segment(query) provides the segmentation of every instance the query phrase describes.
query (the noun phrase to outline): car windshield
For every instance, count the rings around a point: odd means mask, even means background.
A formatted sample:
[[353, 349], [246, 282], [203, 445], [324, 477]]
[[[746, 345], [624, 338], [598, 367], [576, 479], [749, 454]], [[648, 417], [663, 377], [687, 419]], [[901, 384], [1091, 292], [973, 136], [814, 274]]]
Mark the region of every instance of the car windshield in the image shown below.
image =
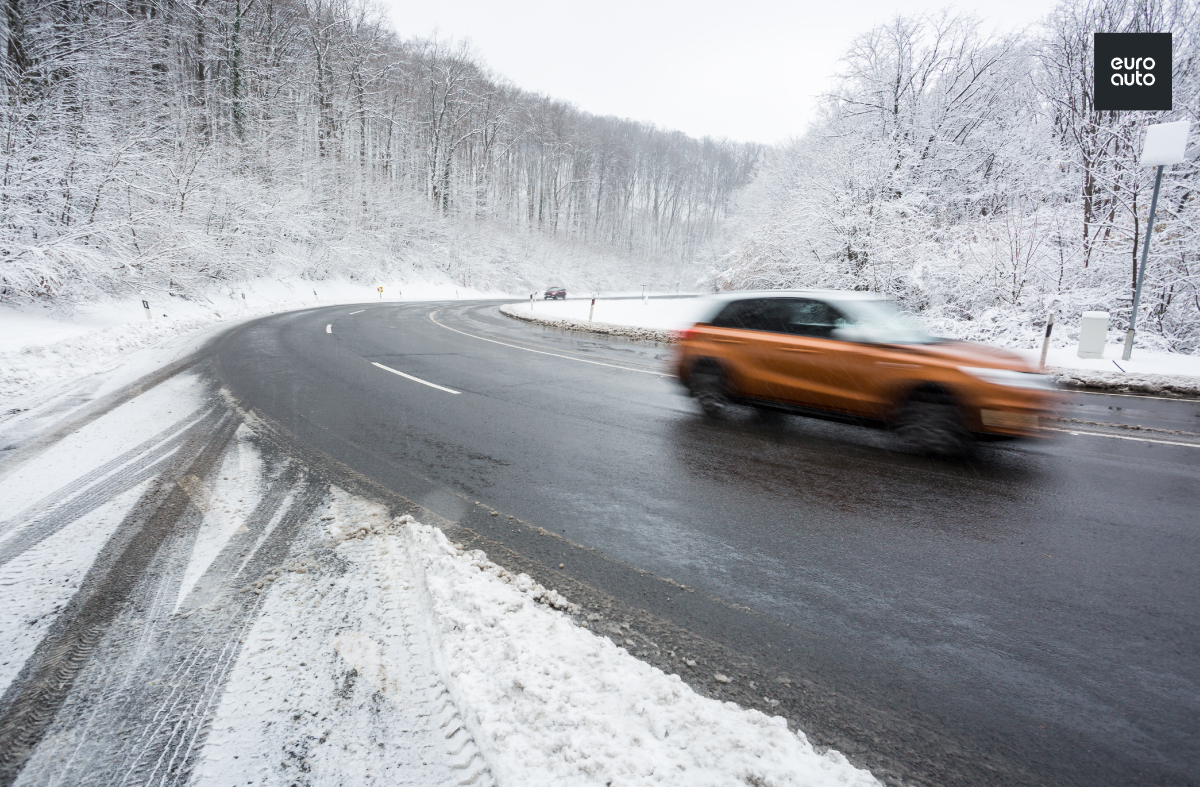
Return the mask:
[[877, 343], [924, 344], [937, 342], [941, 340], [926, 332], [917, 320], [890, 301], [880, 300], [847, 300], [832, 302], [848, 319], [838, 323], [846, 326], [847, 339], [853, 336], [856, 340]]

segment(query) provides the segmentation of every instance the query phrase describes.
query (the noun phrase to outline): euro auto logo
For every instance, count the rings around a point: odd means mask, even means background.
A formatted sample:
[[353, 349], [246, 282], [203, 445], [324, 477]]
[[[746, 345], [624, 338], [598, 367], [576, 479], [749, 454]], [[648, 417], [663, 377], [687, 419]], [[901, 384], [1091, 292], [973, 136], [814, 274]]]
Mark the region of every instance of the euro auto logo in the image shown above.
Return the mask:
[[1152, 57], [1122, 58], [1112, 58], [1111, 65], [1114, 72], [1110, 78], [1110, 83], [1115, 86], [1125, 86], [1138, 85], [1153, 86], [1157, 79], [1153, 72], [1158, 63]]
[[1172, 53], [1172, 33], [1095, 33], [1094, 38], [1094, 108], [1103, 111], [1166, 111], [1172, 109], [1171, 75]]

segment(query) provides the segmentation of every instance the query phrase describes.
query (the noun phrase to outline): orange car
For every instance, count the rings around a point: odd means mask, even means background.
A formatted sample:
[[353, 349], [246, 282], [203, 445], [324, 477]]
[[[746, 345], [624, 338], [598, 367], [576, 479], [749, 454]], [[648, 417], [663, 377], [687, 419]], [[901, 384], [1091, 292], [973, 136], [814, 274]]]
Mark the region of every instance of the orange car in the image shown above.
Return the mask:
[[719, 416], [732, 403], [810, 415], [889, 425], [912, 447], [932, 454], [955, 455], [968, 449], [972, 436], [1023, 437], [1040, 435], [1039, 418], [1052, 415], [1057, 400], [1050, 381], [1014, 352], [974, 343], [941, 339], [929, 335], [896, 305], [870, 292], [814, 291], [739, 292], [716, 297], [701, 321], [680, 335], [675, 363], [677, 376], [709, 416]]

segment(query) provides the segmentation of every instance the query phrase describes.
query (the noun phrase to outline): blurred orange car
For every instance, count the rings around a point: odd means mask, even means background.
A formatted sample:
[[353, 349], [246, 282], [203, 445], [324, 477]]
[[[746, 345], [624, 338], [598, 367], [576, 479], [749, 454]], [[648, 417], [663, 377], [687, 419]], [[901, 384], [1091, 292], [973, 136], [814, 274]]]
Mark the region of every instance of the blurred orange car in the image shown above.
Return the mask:
[[888, 425], [912, 448], [938, 455], [957, 455], [968, 449], [974, 437], [1027, 437], [1041, 435], [1040, 418], [1051, 416], [1058, 399], [1048, 378], [1015, 353], [985, 345], [932, 337], [894, 303], [872, 293], [815, 290], [805, 291], [740, 292], [716, 297], [699, 323], [680, 334], [675, 362], [677, 376], [709, 416], [718, 416], [734, 403], [787, 412]]

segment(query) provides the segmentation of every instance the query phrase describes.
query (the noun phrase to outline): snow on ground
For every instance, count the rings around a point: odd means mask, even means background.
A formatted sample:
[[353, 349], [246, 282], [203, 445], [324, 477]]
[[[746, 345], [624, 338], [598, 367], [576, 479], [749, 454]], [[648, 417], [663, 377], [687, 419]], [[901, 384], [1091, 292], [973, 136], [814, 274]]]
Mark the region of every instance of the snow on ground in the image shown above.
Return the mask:
[[0, 565], [0, 640], [4, 643], [0, 651], [0, 695], [7, 688], [57, 618], [57, 613], [71, 600], [95, 558], [148, 485], [146, 481], [115, 497], [88, 514], [70, 523], [51, 537]]
[[322, 562], [270, 575], [259, 590], [268, 596], [230, 677], [193, 783], [201, 787], [250, 781], [260, 785], [285, 785], [301, 775], [310, 784], [444, 783], [448, 752], [453, 783], [485, 783], [530, 787], [542, 785], [877, 785], [870, 773], [855, 768], [836, 752], [817, 753], [801, 734], [788, 731], [786, 721], [699, 696], [675, 675], [666, 675], [570, 620], [570, 602], [523, 575], [511, 575], [478, 552], [467, 553], [451, 544], [440, 530], [417, 523], [409, 515], [391, 520], [382, 508], [336, 490], [321, 523], [345, 568], [338, 573]]
[[[341, 566], [299, 557], [255, 583], [266, 597], [224, 689], [192, 784], [196, 787], [244, 785], [360, 785], [488, 783], [486, 764], [467, 736], [439, 681], [412, 572], [393, 554], [403, 548], [397, 536], [345, 537], [338, 526], [384, 532], [391, 520], [381, 507], [336, 492], [319, 524], [328, 524]], [[328, 534], [310, 531], [310, 550]]]
[[184, 373], [104, 415], [0, 477], [0, 642], [6, 643], [0, 655], [0, 694], [7, 687], [75, 590], [105, 544], [147, 486], [154, 470], [149, 465], [170, 457], [169, 439], [197, 420], [200, 406], [196, 376]]
[[262, 480], [266, 472], [259, 453], [252, 445], [253, 432], [244, 423], [237, 431], [235, 448], [227, 453], [218, 470], [219, 483], [212, 488], [193, 493], [193, 501], [204, 506], [205, 515], [198, 530], [176, 600], [175, 611], [179, 610], [188, 595], [235, 533], [245, 532], [255, 505], [262, 496]]
[[[1047, 366], [1052, 368], [1145, 375], [1200, 377], [1200, 356], [1148, 350], [1135, 346], [1130, 362], [1122, 361], [1124, 332], [1110, 331], [1103, 359], [1078, 358], [1076, 344], [1065, 345], [1067, 338], [1056, 336], [1047, 358]], [[708, 301], [704, 297], [692, 298], [660, 298], [621, 300], [597, 299], [592, 322], [665, 330], [680, 330], [694, 323]], [[531, 309], [527, 302], [511, 304], [508, 309], [540, 319], [561, 319], [587, 324], [591, 307], [590, 299], [560, 301], [535, 301]], [[1012, 348], [1036, 364], [1040, 357], [1040, 337], [1037, 338], [1037, 349]]]
[[454, 698], [499, 782], [506, 785], [713, 785], [878, 785], [867, 771], [856, 769], [835, 751], [818, 754], [801, 734], [789, 731], [785, 720], [696, 695], [677, 675], [667, 675], [628, 654], [622, 647], [581, 627], [550, 606], [568, 603], [523, 575], [514, 576], [488, 561], [481, 551], [467, 553], [451, 544], [438, 529], [408, 522], [408, 536], [428, 594], [444, 676]]
[[[697, 315], [709, 301], [703, 298], [682, 297], [678, 298], [660, 298], [596, 299], [592, 322], [633, 326], [663, 330], [681, 330], [696, 322]], [[547, 300], [534, 300], [531, 309], [529, 303], [513, 303], [514, 307], [540, 318], [572, 320], [587, 323], [592, 310], [590, 299]]]
[[[1052, 347], [1047, 354], [1047, 366], [1053, 368], [1083, 370], [1097, 372], [1122, 372], [1130, 374], [1200, 377], [1200, 356], [1187, 355], [1176, 353], [1148, 351], [1135, 346], [1129, 361], [1122, 360], [1124, 346], [1122, 334], [1119, 343], [1110, 343], [1105, 346], [1103, 359], [1085, 359], [1078, 356], [1076, 347]], [[1036, 364], [1040, 357], [1040, 350], [1017, 350]]]
[[[197, 376], [185, 372], [121, 405], [58, 442], [40, 454], [0, 476], [0, 546], [10, 534], [10, 524], [28, 507], [38, 504], [42, 509], [65, 502], [60, 496], [71, 483], [81, 479], [90, 484], [118, 471], [199, 417], [202, 404], [197, 388]], [[89, 476], [97, 472], [101, 473], [96, 479]], [[42, 499], [53, 494], [53, 499]]]

